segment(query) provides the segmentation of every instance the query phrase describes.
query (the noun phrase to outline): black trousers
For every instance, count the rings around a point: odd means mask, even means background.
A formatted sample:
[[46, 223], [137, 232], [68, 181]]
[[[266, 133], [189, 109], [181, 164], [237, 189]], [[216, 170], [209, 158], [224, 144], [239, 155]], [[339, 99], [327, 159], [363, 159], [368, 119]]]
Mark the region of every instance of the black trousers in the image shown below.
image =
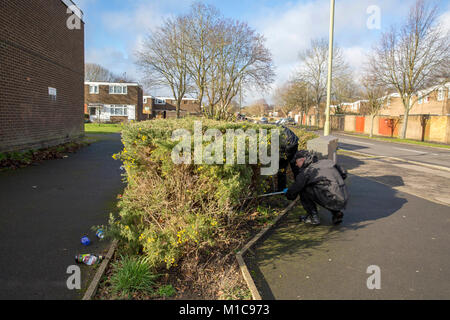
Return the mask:
[[290, 166], [293, 173], [295, 179], [298, 174], [300, 169], [292, 161], [298, 149], [298, 145], [296, 145], [289, 150], [287, 157], [287, 159], [281, 158], [279, 161], [279, 170], [277, 174], [277, 182], [278, 180], [277, 187], [279, 192], [283, 191], [287, 186], [287, 171], [289, 166]]
[[[301, 203], [303, 207], [307, 213], [309, 215], [318, 213], [317, 205], [319, 205], [330, 211], [333, 215], [337, 214], [346, 207], [343, 204], [342, 208], [335, 208], [337, 207], [330, 208], [321, 197], [317, 196], [316, 193], [317, 191], [312, 187], [305, 187], [301, 193], [300, 192], [300, 197]], [[341, 210], [336, 210], [339, 209]]]

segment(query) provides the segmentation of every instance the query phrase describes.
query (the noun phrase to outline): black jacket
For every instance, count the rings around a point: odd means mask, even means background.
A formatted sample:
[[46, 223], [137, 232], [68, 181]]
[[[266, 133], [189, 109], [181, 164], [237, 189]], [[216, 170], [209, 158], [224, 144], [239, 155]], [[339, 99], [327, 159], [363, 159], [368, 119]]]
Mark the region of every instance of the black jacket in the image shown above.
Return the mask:
[[322, 160], [318, 161], [317, 158], [312, 155], [308, 156], [304, 164], [296, 178], [296, 182], [290, 187], [287, 193], [287, 197], [289, 200], [293, 200], [304, 191], [308, 188], [311, 188], [310, 192], [312, 192], [319, 205], [331, 210], [342, 210], [347, 205], [348, 199], [348, 192], [344, 181], [347, 176], [347, 171], [330, 160]]

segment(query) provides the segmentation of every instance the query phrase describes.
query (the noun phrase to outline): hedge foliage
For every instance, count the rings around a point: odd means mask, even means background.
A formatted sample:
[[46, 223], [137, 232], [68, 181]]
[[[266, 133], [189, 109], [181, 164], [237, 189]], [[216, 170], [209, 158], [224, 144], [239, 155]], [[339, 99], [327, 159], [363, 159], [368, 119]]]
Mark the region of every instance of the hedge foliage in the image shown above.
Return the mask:
[[[211, 252], [221, 244], [233, 244], [234, 233], [247, 219], [248, 208], [243, 199], [252, 195], [268, 191], [270, 177], [260, 175], [261, 164], [251, 165], [218, 165], [174, 164], [172, 157], [172, 150], [180, 141], [172, 141], [172, 133], [179, 128], [187, 129], [193, 136], [195, 119], [183, 119], [179, 120], [156, 120], [131, 124], [125, 127], [122, 134], [124, 146], [123, 151], [113, 157], [122, 160], [128, 185], [119, 202], [120, 213], [118, 218], [111, 216], [109, 230], [112, 235], [121, 240], [125, 247], [134, 253], [143, 254], [155, 268], [164, 267], [169, 268], [179, 263], [180, 259], [204, 252]], [[224, 135], [228, 129], [254, 129], [258, 132], [260, 128], [271, 130], [277, 127], [243, 123], [232, 123], [201, 119], [204, 132], [212, 128], [220, 130]], [[301, 147], [305, 146], [306, 141], [313, 136], [303, 131], [295, 131], [302, 141]], [[246, 149], [247, 156], [249, 151], [247, 144]], [[205, 147], [211, 142], [204, 142]]]

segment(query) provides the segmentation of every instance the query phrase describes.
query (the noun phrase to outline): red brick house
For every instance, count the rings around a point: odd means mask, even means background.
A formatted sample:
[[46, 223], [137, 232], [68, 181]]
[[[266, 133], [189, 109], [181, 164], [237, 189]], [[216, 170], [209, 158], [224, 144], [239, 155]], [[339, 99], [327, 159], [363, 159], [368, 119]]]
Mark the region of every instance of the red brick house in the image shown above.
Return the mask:
[[[172, 118], [176, 117], [176, 99], [169, 97], [165, 97], [143, 96], [144, 108], [144, 114], [146, 114], [148, 118]], [[202, 110], [199, 102], [197, 99], [189, 98], [184, 98], [181, 105], [180, 110], [181, 116], [192, 115], [202, 115]]]
[[136, 83], [129, 83], [95, 82], [85, 82], [85, 114], [89, 115], [90, 122], [118, 122], [141, 121], [147, 118], [143, 113], [143, 91], [141, 86]]
[[84, 92], [84, 25], [82, 13], [71, 0], [1, 0], [0, 6], [0, 152], [41, 148], [59, 144], [73, 140], [84, 134], [83, 104]]

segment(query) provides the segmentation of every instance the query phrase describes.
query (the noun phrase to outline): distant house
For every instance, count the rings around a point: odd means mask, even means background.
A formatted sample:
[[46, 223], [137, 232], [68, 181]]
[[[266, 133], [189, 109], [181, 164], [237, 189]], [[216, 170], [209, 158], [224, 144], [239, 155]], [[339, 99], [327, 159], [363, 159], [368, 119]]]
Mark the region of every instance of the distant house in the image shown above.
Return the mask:
[[[148, 118], [172, 118], [176, 117], [176, 101], [174, 98], [168, 97], [144, 96], [143, 99], [144, 110], [144, 114], [148, 116]], [[180, 108], [180, 112], [181, 116], [192, 115], [202, 115], [202, 110], [199, 102], [197, 99], [189, 98], [183, 98]]]
[[359, 101], [351, 102], [346, 102], [342, 103], [339, 105], [332, 105], [330, 106], [330, 110], [331, 114], [359, 114], [363, 112], [365, 105], [370, 101], [366, 100], [357, 100]]
[[[450, 115], [450, 82], [443, 85], [434, 86], [424, 90], [419, 91], [413, 98], [416, 102], [409, 114], [412, 115]], [[397, 93], [393, 93], [388, 96], [380, 112], [380, 114], [387, 116], [404, 116], [404, 107], [400, 95]]]
[[[16, 1], [0, 1], [0, 152], [42, 148], [67, 142], [84, 135], [83, 115], [84, 51], [84, 29], [83, 14], [71, 0], [38, 0]], [[70, 26], [69, 21], [75, 23]]]
[[90, 82], [85, 82], [85, 112], [89, 117], [90, 121], [95, 122], [117, 122], [140, 121], [145, 119], [143, 111], [143, 91], [140, 85], [136, 83]]

